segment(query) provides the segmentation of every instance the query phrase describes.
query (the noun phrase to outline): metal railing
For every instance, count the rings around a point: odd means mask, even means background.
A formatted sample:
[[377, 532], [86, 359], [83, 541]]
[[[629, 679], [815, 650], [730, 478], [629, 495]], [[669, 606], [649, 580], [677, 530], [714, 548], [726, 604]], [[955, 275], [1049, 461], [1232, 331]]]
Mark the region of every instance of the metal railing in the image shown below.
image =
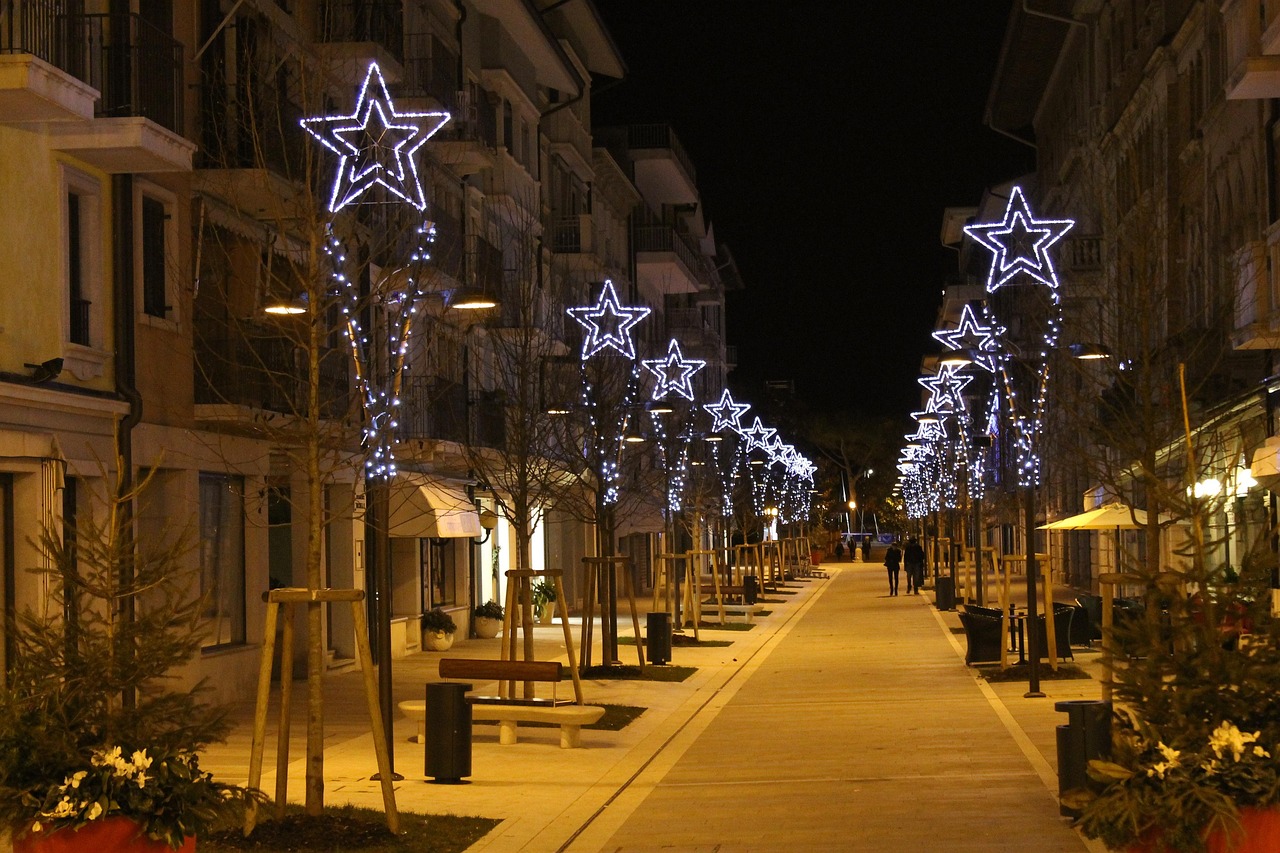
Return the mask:
[[687, 239], [669, 226], [661, 225], [638, 225], [633, 228], [634, 248], [636, 252], [672, 252], [682, 261], [693, 275], [697, 275], [703, 270], [699, 255], [694, 252]]
[[628, 129], [628, 147], [635, 150], [648, 149], [666, 149], [671, 151], [673, 156], [683, 169], [693, 185], [697, 184], [696, 173], [693, 164], [671, 127], [666, 124], [647, 124], [643, 125], [631, 125]]
[[554, 223], [552, 231], [552, 248], [554, 252], [575, 254], [583, 252], [583, 224], [590, 221], [584, 216], [573, 216], [559, 219]]
[[[250, 328], [209, 336], [196, 334], [196, 355], [199, 367], [196, 373], [196, 400], [197, 404], [226, 403], [288, 414], [299, 415], [305, 411], [307, 396], [307, 375], [306, 352], [295, 340], [259, 324], [250, 324]], [[337, 419], [343, 416], [350, 408], [349, 359], [343, 350], [326, 348], [320, 355], [320, 400], [322, 417]]]
[[71, 343], [87, 346], [91, 344], [90, 332], [91, 328], [91, 302], [85, 299], [72, 297], [70, 301], [69, 332], [69, 339]]
[[404, 378], [401, 393], [401, 405], [398, 420], [401, 440], [418, 439], [431, 439], [452, 441], [461, 443], [466, 440], [466, 415], [467, 397], [462, 384], [432, 376], [413, 376]]
[[373, 42], [383, 47], [399, 61], [404, 57], [403, 13], [401, 0], [322, 0], [320, 12], [321, 16], [320, 41], [326, 43], [357, 42]]
[[452, 114], [456, 113], [458, 86], [456, 76], [457, 56], [447, 50], [435, 36], [429, 33], [410, 33], [405, 38], [405, 75], [399, 93], [401, 97], [417, 97], [428, 96], [434, 99]]

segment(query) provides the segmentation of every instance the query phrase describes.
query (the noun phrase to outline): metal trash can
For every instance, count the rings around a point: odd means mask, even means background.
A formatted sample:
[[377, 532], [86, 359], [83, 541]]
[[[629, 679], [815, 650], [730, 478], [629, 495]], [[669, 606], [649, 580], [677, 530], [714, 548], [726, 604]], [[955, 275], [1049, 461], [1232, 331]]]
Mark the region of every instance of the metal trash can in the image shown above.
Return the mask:
[[935, 606], [940, 610], [953, 610], [955, 607], [954, 582], [952, 578], [948, 576], [940, 576], [935, 579], [934, 585], [935, 597]]
[[436, 783], [447, 784], [462, 784], [462, 777], [471, 776], [472, 713], [465, 694], [472, 689], [472, 684], [452, 682], [426, 683], [425, 760], [425, 775]]
[[743, 595], [744, 603], [748, 605], [756, 604], [759, 596], [760, 587], [758, 578], [751, 575], [743, 577]]
[[646, 622], [646, 648], [649, 662], [653, 664], [665, 664], [671, 661], [672, 647], [672, 632], [671, 615], [664, 611], [656, 611], [647, 613]]
[[1066, 792], [1093, 785], [1087, 774], [1088, 760], [1110, 757], [1111, 748], [1111, 728], [1112, 702], [1100, 700], [1069, 700], [1055, 702], [1055, 711], [1068, 713], [1068, 724], [1056, 727], [1058, 778], [1061, 815], [1075, 818], [1080, 816], [1080, 812], [1061, 804], [1061, 798]]

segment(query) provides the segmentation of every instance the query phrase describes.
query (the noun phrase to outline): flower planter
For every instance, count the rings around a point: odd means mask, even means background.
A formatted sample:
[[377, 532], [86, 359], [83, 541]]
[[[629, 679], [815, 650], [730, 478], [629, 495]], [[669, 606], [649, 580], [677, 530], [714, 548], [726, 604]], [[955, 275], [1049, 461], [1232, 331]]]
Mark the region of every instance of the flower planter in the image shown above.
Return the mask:
[[545, 602], [537, 607], [536, 620], [538, 625], [550, 625], [554, 623], [555, 602]]
[[432, 651], [446, 651], [450, 649], [454, 640], [454, 633], [450, 632], [448, 633], [439, 631], [423, 630], [422, 635], [422, 641], [424, 649]]
[[503, 624], [502, 620], [488, 617], [477, 616], [474, 620], [474, 629], [478, 638], [485, 639], [489, 639], [497, 637], [501, 630]]
[[[1273, 853], [1280, 850], [1280, 808], [1261, 809], [1246, 807], [1240, 810], [1241, 833], [1233, 836], [1221, 831], [1214, 831], [1206, 840], [1206, 853]], [[1156, 840], [1139, 842], [1129, 847], [1128, 853], [1150, 853], [1160, 849]]]
[[[13, 847], [14, 853], [84, 853], [89, 850], [98, 853], [172, 853], [172, 849], [166, 843], [148, 838], [136, 822], [124, 817], [112, 816], [88, 824], [78, 829], [64, 829], [29, 833], [14, 840]], [[188, 836], [179, 853], [196, 853], [196, 839]]]

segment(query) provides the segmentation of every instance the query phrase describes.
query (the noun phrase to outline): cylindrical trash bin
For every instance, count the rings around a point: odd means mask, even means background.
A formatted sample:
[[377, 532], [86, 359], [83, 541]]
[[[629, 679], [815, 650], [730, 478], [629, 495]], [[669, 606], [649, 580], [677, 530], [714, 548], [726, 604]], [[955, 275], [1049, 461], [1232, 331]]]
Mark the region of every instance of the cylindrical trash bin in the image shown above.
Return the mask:
[[1090, 760], [1109, 757], [1111, 750], [1111, 725], [1112, 703], [1100, 700], [1071, 700], [1055, 702], [1055, 711], [1068, 713], [1068, 723], [1057, 727], [1056, 733], [1060, 810], [1061, 815], [1074, 818], [1080, 816], [1080, 812], [1061, 803], [1061, 797], [1069, 791], [1088, 787], [1092, 784], [1087, 775], [1087, 765]]
[[935, 578], [935, 605], [940, 610], [951, 610], [955, 608], [954, 593], [954, 582], [952, 578], [948, 576], [942, 575]]
[[664, 611], [656, 611], [647, 613], [646, 624], [647, 653], [650, 664], [666, 664], [671, 660], [672, 646], [672, 627], [670, 614]]
[[452, 682], [426, 683], [425, 760], [425, 775], [437, 783], [460, 784], [463, 777], [471, 776], [472, 713], [465, 694], [472, 689], [472, 684]]
[[743, 577], [743, 593], [744, 603], [748, 605], [756, 604], [759, 596], [759, 581], [757, 577], [750, 575]]

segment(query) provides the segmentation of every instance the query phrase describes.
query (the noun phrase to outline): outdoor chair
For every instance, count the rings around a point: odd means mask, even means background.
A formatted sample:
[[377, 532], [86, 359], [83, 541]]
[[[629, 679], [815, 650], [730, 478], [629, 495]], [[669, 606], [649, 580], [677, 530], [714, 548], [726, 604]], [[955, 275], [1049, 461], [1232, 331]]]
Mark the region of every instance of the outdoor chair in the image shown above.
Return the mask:
[[1001, 614], [999, 610], [975, 605], [962, 605], [959, 617], [965, 632], [967, 644], [965, 661], [968, 666], [978, 662], [999, 661], [1004, 640], [1002, 629]]

